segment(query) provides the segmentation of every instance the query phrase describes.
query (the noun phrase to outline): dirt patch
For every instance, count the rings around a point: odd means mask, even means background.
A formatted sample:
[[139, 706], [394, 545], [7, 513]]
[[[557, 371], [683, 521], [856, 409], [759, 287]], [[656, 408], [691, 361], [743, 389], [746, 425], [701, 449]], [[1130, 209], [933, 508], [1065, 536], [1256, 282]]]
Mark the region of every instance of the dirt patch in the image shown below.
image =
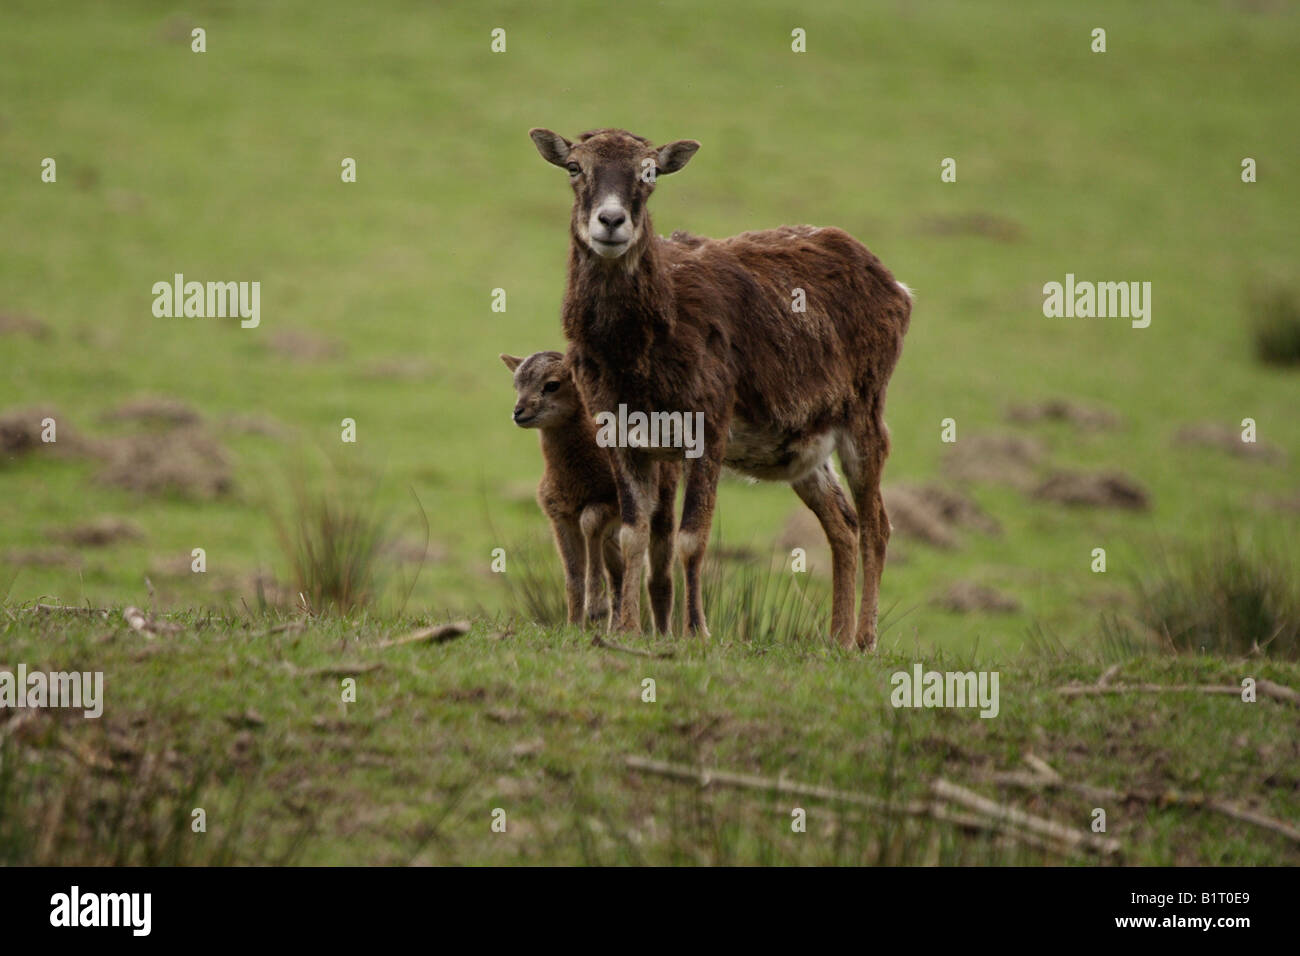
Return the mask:
[[[936, 485], [890, 485], [881, 489], [893, 533], [887, 555], [887, 563], [898, 564], [906, 560], [906, 553], [896, 545], [915, 540], [934, 547], [952, 549], [960, 544], [960, 530], [974, 530], [987, 534], [1000, 534], [1000, 525], [972, 499], [955, 490]], [[776, 547], [787, 554], [794, 548], [803, 548], [808, 554], [812, 566], [829, 569], [831, 565], [829, 546], [819, 522], [811, 510], [800, 508], [790, 514], [776, 542]]]
[[47, 411], [12, 411], [0, 416], [0, 453], [7, 455], [24, 454], [35, 450], [44, 444], [41, 439], [42, 428], [41, 423], [44, 418], [51, 417]]
[[811, 568], [830, 571], [831, 565], [830, 549], [823, 530], [815, 515], [805, 507], [800, 507], [790, 513], [776, 539], [775, 546], [787, 557], [794, 548], [802, 548], [808, 556], [808, 562]]
[[1120, 508], [1130, 510], [1147, 510], [1150, 504], [1149, 493], [1133, 479], [1119, 472], [1084, 473], [1080, 472], [1059, 471], [1050, 475], [1034, 489], [1033, 495], [1036, 499], [1074, 506]]
[[1045, 456], [1044, 447], [1040, 441], [1022, 436], [993, 434], [962, 437], [950, 447], [943, 461], [944, 472], [950, 477], [959, 481], [1001, 483], [1023, 490], [1033, 487], [1040, 466]]
[[266, 340], [268, 348], [279, 355], [299, 362], [317, 362], [337, 357], [342, 354], [342, 348], [336, 341], [302, 330], [280, 329], [271, 333]]
[[143, 529], [134, 522], [111, 516], [101, 516], [90, 521], [54, 531], [51, 536], [55, 539], [81, 547], [103, 547], [122, 541], [137, 540], [144, 537]]
[[1020, 223], [1009, 218], [988, 213], [975, 212], [952, 215], [932, 215], [921, 220], [920, 231], [928, 235], [949, 237], [956, 236], [981, 236], [1004, 242], [1012, 242], [1024, 237], [1024, 228]]
[[285, 441], [292, 436], [292, 429], [272, 417], [263, 415], [232, 415], [222, 419], [219, 428], [230, 433], [241, 435], [256, 435]]
[[187, 47], [191, 40], [192, 30], [197, 24], [186, 15], [176, 14], [167, 17], [157, 26], [156, 35], [158, 41], [168, 45], [183, 41]]
[[[0, 456], [11, 457], [32, 453], [39, 450], [50, 454], [77, 453], [85, 450], [85, 444], [67, 425], [55, 409], [48, 407], [33, 407], [24, 409], [12, 409], [0, 414]], [[46, 442], [41, 439], [46, 428], [42, 423], [48, 418], [54, 421], [56, 442]]]
[[195, 500], [208, 500], [229, 492], [233, 484], [227, 456], [221, 445], [201, 428], [190, 426], [158, 433], [133, 435], [105, 441], [103, 451], [105, 464], [97, 476], [100, 483], [148, 495], [172, 494]]
[[193, 557], [188, 553], [154, 555], [150, 562], [150, 573], [159, 584], [166, 586], [182, 584], [186, 580], [240, 607], [255, 609], [263, 607], [279, 610], [291, 609], [297, 602], [296, 592], [288, 585], [280, 582], [272, 575], [262, 571], [225, 573], [209, 568], [204, 574], [193, 571]]
[[162, 396], [143, 396], [124, 403], [105, 415], [102, 420], [106, 422], [129, 422], [160, 426], [175, 427], [197, 424], [202, 420], [200, 414], [189, 405], [178, 399]]
[[893, 485], [882, 488], [882, 494], [894, 533], [936, 547], [947, 549], [955, 548], [959, 542], [958, 532], [963, 529], [973, 529], [986, 534], [999, 534], [1001, 529], [997, 521], [982, 510], [974, 500], [959, 492], [936, 485]]
[[193, 558], [187, 554], [175, 554], [164, 556], [155, 555], [150, 562], [150, 573], [156, 577], [163, 578], [183, 577], [193, 573]]
[[1290, 495], [1271, 495], [1257, 496], [1255, 500], [1259, 509], [1282, 512], [1288, 514], [1300, 514], [1300, 490]]
[[66, 548], [36, 548], [32, 549], [17, 549], [6, 552], [3, 563], [19, 566], [50, 568], [76, 568], [82, 565], [81, 556], [74, 551]]
[[970, 581], [960, 581], [955, 583], [941, 596], [932, 601], [933, 605], [958, 613], [973, 613], [977, 612], [1010, 613], [1018, 611], [1021, 607], [1020, 601], [1013, 596], [999, 591], [989, 586]]
[[24, 334], [39, 340], [49, 339], [51, 333], [49, 325], [30, 316], [8, 313], [0, 313], [0, 335], [13, 334]]
[[1105, 408], [1084, 406], [1066, 399], [1052, 399], [1043, 402], [1014, 405], [1007, 409], [1006, 417], [1008, 421], [1018, 424], [1032, 424], [1046, 421], [1063, 422], [1088, 430], [1103, 430], [1117, 427], [1120, 423], [1119, 416]]
[[1232, 455], [1250, 460], [1279, 464], [1285, 463], [1287, 456], [1280, 448], [1265, 442], [1246, 442], [1241, 440], [1241, 431], [1215, 423], [1201, 423], [1183, 427], [1175, 434], [1174, 444], [1216, 448]]

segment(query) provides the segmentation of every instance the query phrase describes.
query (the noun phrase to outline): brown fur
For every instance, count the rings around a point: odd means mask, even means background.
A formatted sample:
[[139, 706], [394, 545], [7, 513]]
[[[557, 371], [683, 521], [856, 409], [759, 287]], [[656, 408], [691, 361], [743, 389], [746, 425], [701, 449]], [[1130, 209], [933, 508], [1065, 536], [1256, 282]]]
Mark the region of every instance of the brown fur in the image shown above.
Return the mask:
[[[699, 145], [685, 140], [659, 148], [622, 130], [593, 130], [572, 143], [548, 130], [531, 133], [544, 159], [569, 169], [574, 192], [568, 282], [562, 311], [570, 363], [585, 404], [594, 414], [626, 404], [629, 409], [705, 412], [704, 456], [686, 460], [686, 487], [678, 541], [687, 583], [686, 628], [707, 635], [700, 586], [700, 572], [716, 498], [717, 475], [723, 464], [759, 478], [790, 481], [824, 526], [833, 554], [832, 630], [842, 642], [870, 649], [875, 644], [878, 590], [890, 528], [878, 487], [889, 444], [883, 417], [886, 388], [910, 320], [911, 298], [873, 254], [839, 229], [788, 226], [715, 240], [675, 233], [669, 241], [655, 237], [646, 205], [655, 183], [637, 174], [649, 162], [660, 176], [680, 169]], [[682, 457], [678, 449], [616, 448], [613, 454], [624, 526], [620, 538], [628, 574], [639, 568], [646, 545], [653, 458]], [[595, 220], [612, 195], [631, 221], [614, 230]], [[853, 626], [856, 533], [863, 564], [863, 596], [856, 632]], [[636, 593], [625, 588], [618, 625], [628, 629], [637, 627]], [[856, 503], [856, 513], [841, 489], [828, 457], [836, 449]], [[631, 235], [624, 251], [598, 242], [596, 229], [608, 236]], [[806, 312], [791, 309], [796, 287], [806, 293]]]
[[[608, 451], [598, 446], [592, 417], [587, 414], [561, 352], [540, 352], [524, 358], [501, 354], [502, 362], [513, 372], [517, 398], [512, 417], [519, 427], [539, 429], [545, 469], [536, 494], [539, 505], [550, 520], [565, 574], [568, 620], [570, 624], [617, 620], [623, 585], [624, 564], [614, 533], [620, 525], [617, 491]], [[672, 601], [671, 557], [672, 505], [680, 469], [668, 462], [660, 468], [660, 501], [667, 500], [667, 507], [657, 507], [655, 516], [662, 533], [666, 515], [667, 560], [653, 561], [650, 586], [652, 613], [657, 630], [669, 631]], [[609, 599], [604, 592], [605, 576], [609, 583]]]

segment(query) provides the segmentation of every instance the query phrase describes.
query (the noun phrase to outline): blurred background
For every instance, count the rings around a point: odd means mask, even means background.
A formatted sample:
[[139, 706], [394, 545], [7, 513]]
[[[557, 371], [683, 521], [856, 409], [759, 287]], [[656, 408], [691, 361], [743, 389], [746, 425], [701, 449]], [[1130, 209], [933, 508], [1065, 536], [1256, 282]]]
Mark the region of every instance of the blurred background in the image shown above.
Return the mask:
[[[1262, 0], [1033, 6], [1013, 2], [649, 3], [7, 2], [0, 16], [0, 583], [11, 602], [253, 609], [327, 600], [379, 614], [528, 612], [530, 584], [559, 575], [532, 492], [542, 467], [535, 436], [511, 425], [512, 382], [496, 355], [564, 347], [558, 311], [565, 280], [569, 194], [563, 174], [538, 158], [526, 130], [621, 126], [658, 142], [693, 137], [703, 145], [688, 169], [661, 184], [651, 205], [656, 229], [719, 236], [791, 222], [841, 226], [860, 239], [917, 293], [910, 334], [889, 392], [887, 498], [896, 528], [882, 590], [886, 644], [1014, 650], [1029, 642], [1168, 635], [1195, 596], [1223, 586], [1218, 605], [1254, 601], [1248, 614], [1285, 621], [1300, 508], [1300, 294], [1295, 283], [1300, 25], [1294, 4]], [[724, 483], [714, 532], [720, 566], [788, 576], [791, 548], [809, 550], [811, 595], [830, 573], [819, 532], [787, 486]], [[152, 285], [178, 273], [197, 281], [260, 281], [261, 325], [244, 330], [235, 319], [155, 318]], [[1070, 274], [1081, 280], [1151, 282], [1153, 321], [1044, 317], [1042, 285]], [[492, 573], [493, 548], [506, 548], [507, 573]], [[57, 421], [57, 442], [40, 441], [44, 418]], [[356, 183], [340, 180], [343, 159], [356, 159]], [[956, 182], [940, 181], [943, 159], [955, 159]], [[1242, 182], [1243, 159], [1256, 160], [1257, 182]], [[191, 51], [193, 29], [205, 30], [206, 53]], [[343, 419], [355, 420], [356, 443], [341, 441]], [[57, 181], [42, 182], [44, 158], [56, 160]], [[792, 52], [793, 30], [805, 30], [807, 52]], [[955, 421], [956, 443], [940, 440], [943, 420]], [[1241, 441], [1245, 418], [1255, 422], [1257, 442]]]

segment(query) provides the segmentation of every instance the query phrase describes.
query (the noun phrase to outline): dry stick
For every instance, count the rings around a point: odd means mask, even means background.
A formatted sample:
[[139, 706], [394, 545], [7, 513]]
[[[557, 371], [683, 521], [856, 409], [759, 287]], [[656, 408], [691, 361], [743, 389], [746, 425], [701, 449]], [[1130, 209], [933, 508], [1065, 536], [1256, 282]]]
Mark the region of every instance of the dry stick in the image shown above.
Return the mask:
[[471, 626], [467, 620], [453, 623], [421, 629], [401, 638], [383, 641], [372, 646], [376, 648], [383, 649], [410, 644], [427, 642], [432, 643], [443, 643], [469, 633]]
[[39, 603], [29, 609], [33, 611], [97, 614], [106, 615], [110, 612], [106, 609], [77, 606], [54, 605]]
[[[1057, 688], [1058, 692], [1064, 696], [1079, 696], [1124, 693], [1128, 692], [1149, 693], [1182, 692], [1198, 692], [1216, 694], [1241, 695], [1242, 687], [1234, 685], [1172, 685], [1150, 684], [1118, 684], [1120, 685], [1089, 686], [1071, 685]], [[1300, 693], [1289, 687], [1261, 678], [1256, 680], [1256, 689], [1262, 694], [1300, 706]]]
[[702, 769], [636, 756], [627, 756], [624, 763], [629, 768], [707, 787], [714, 784], [730, 787], [771, 791], [794, 796], [811, 797], [824, 800], [845, 803], [883, 812], [894, 812], [917, 817], [926, 817], [955, 824], [966, 829], [998, 832], [1042, 848], [1059, 851], [1076, 849], [1077, 843], [1063, 848], [1059, 843], [1011, 825], [1001, 820], [966, 814], [951, 809], [938, 801], [929, 802], [913, 801], [894, 803], [870, 796], [831, 789], [816, 785], [723, 771]]
[[145, 614], [137, 608], [132, 606], [124, 609], [123, 613], [123, 617], [133, 630], [141, 631], [152, 635], [149, 621]]
[[1016, 808], [998, 803], [939, 777], [931, 785], [935, 795], [996, 819], [1022, 828], [1030, 832], [1057, 840], [1071, 846], [1090, 850], [1102, 854], [1112, 854], [1120, 851], [1121, 845], [1117, 840], [1097, 836], [1089, 832], [1070, 828], [1049, 820], [1026, 813]]
[[744, 774], [698, 768], [632, 755], [625, 758], [626, 766], [631, 769], [698, 784], [704, 788], [714, 784], [731, 787], [766, 790], [796, 796], [805, 796], [851, 804], [875, 810], [894, 810], [911, 815], [924, 815], [928, 813], [928, 805], [918, 801], [895, 804], [871, 796], [840, 791], [811, 784], [804, 784], [779, 778], [774, 779]]
[[592, 639], [591, 646], [642, 657], [661, 659], [670, 659], [676, 656], [674, 651], [665, 651], [655, 652], [623, 646], [606, 640], [598, 634]]
[[947, 804], [937, 800], [931, 804], [931, 816], [938, 821], [950, 822], [964, 829], [995, 832], [1041, 849], [1058, 853], [1076, 853], [1075, 848], [1062, 845], [1045, 837], [1009, 826], [1001, 822], [951, 809]]
[[1044, 760], [1031, 753], [1026, 753], [1024, 756], [1025, 761], [1046, 779], [1057, 780], [1061, 780], [1061, 775]]
[[1207, 807], [1239, 821], [1247, 822], [1279, 834], [1295, 842], [1300, 843], [1300, 831], [1286, 823], [1245, 808], [1212, 798], [1206, 801]]
[[1281, 835], [1295, 842], [1300, 842], [1300, 831], [1285, 822], [1213, 797], [1194, 795], [1183, 795], [1169, 791], [1156, 793], [1136, 791], [1127, 792], [1064, 779], [1044, 763], [1050, 773], [1001, 772], [990, 774], [987, 779], [991, 782], [1030, 789], [1065, 790], [1082, 795], [1092, 800], [1118, 802], [1134, 801], [1147, 803], [1209, 809], [1243, 822], [1247, 822]]
[[316, 677], [320, 676], [339, 677], [347, 677], [371, 672], [382, 669], [383, 665], [377, 662], [366, 664], [346, 664], [306, 669], [300, 669], [285, 661], [282, 666], [291, 676], [300, 677]]

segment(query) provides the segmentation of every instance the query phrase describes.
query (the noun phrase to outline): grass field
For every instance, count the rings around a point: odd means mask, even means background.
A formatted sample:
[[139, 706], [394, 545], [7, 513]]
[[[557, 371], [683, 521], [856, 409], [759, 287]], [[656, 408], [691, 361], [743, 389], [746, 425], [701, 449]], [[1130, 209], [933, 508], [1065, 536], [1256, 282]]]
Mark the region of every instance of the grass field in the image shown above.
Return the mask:
[[[1300, 779], [1294, 704], [1196, 693], [1069, 698], [1056, 689], [1073, 683], [1090, 684], [1117, 662], [1114, 684], [1234, 684], [1247, 676], [1300, 685], [1300, 667], [1282, 663], [1233, 664], [1213, 659], [1079, 658], [1041, 651], [1000, 670], [1001, 712], [985, 720], [972, 710], [897, 710], [890, 705], [891, 672], [912, 669], [914, 651], [865, 657], [811, 644], [682, 646], [642, 638], [636, 649], [678, 654], [659, 660], [594, 648], [573, 632], [480, 623], [470, 634], [443, 645], [378, 646], [404, 633], [399, 622], [315, 623], [305, 630], [274, 632], [196, 615], [151, 638], [84, 615], [40, 613], [6, 625], [6, 646], [33, 667], [104, 669], [107, 705], [98, 722], [65, 712], [40, 712], [5, 736], [24, 756], [0, 780], [0, 861], [122, 862], [477, 863], [963, 863], [1295, 864], [1300, 857], [1295, 841], [1196, 805], [1213, 797], [1283, 820], [1295, 820]], [[1104, 855], [1035, 846], [997, 834], [845, 803], [844, 798], [675, 783], [627, 767], [629, 756], [786, 779], [897, 805], [928, 799], [938, 777], [1087, 833], [1098, 807], [1119, 850]], [[1018, 789], [992, 780], [997, 772], [1026, 770], [1025, 753], [1039, 756], [1070, 780], [1124, 792], [1126, 800]], [[967, 657], [927, 658], [927, 667], [967, 669]], [[207, 833], [190, 831], [195, 807], [207, 811]], [[344, 674], [356, 679], [355, 703], [342, 703]], [[807, 811], [806, 832], [792, 831], [793, 809]], [[505, 832], [491, 829], [495, 810], [505, 811]], [[646, 701], [645, 679], [654, 680], [654, 702]], [[88, 810], [126, 807], [119, 816]]]
[[[989, 791], [989, 772], [1018, 769], [1027, 750], [1094, 786], [1205, 792], [1293, 820], [1299, 808], [1294, 707], [1192, 693], [1062, 698], [1055, 687], [1094, 680], [1115, 661], [1129, 682], [1236, 684], [1251, 674], [1300, 687], [1295, 665], [1212, 644], [1172, 656], [1135, 582], [1187, 550], [1212, 551], [1229, 535], [1269, 567], [1300, 561], [1300, 382], [1295, 368], [1258, 362], [1251, 333], [1261, 291], [1295, 302], [1300, 14], [1284, 2], [886, 3], [437, 4], [65, 2], [10, 1], [0, 15], [0, 419], [0, 661], [105, 671], [111, 709], [98, 725], [48, 717], [2, 736], [28, 753], [9, 793], [23, 813], [46, 812], [56, 779], [90, 800], [96, 787], [127, 787], [146, 755], [158, 753], [160, 792], [185, 795], [186, 779], [245, 825], [230, 858], [282, 853], [302, 862], [844, 862], [1038, 862], [1061, 857], [942, 824], [876, 815], [852, 825], [810, 818], [808, 842], [793, 842], [785, 797], [666, 784], [622, 767], [637, 754], [902, 799], [920, 797], [936, 775]], [[589, 648], [584, 635], [531, 622], [509, 584], [556, 574], [532, 491], [542, 467], [535, 440], [509, 423], [513, 392], [497, 355], [560, 347], [569, 200], [563, 174], [540, 161], [526, 131], [539, 124], [570, 135], [600, 125], [703, 144], [689, 168], [659, 186], [652, 204], [656, 229], [718, 236], [790, 222], [840, 226], [864, 241], [918, 296], [886, 412], [894, 443], [885, 483], [903, 502], [938, 484], [979, 517], [944, 525], [940, 542], [899, 517], [883, 585], [881, 653], [869, 661], [822, 647], [818, 625], [716, 635], [712, 646], [638, 642], [679, 655], [668, 662]], [[318, 615], [301, 630], [264, 634], [291, 617], [300, 587], [279, 539], [295, 489], [323, 489], [387, 522], [373, 602], [354, 616]], [[1296, 862], [1295, 842], [1198, 810], [1132, 801], [1109, 811], [1124, 862]], [[724, 481], [714, 531], [735, 574], [788, 578], [791, 546], [810, 549], [812, 573], [794, 578], [817, 614], [829, 571], [788, 487]], [[915, 663], [1002, 669], [1001, 716], [890, 709], [889, 675]], [[261, 322], [153, 316], [151, 286], [174, 276], [261, 282]], [[1152, 322], [1043, 316], [1044, 283], [1079, 280], [1151, 282]], [[1146, 507], [1070, 506], [1035, 493], [1058, 470], [1121, 474], [1143, 492]], [[368, 649], [425, 622], [472, 618], [471, 635], [437, 648]], [[1006, 791], [1022, 804], [1086, 828], [1091, 804], [1080, 796]], [[340, 705], [338, 681], [288, 671], [371, 659], [355, 704]], [[994, 590], [1009, 609], [951, 608], [941, 598], [976, 585]], [[122, 607], [139, 606], [182, 628], [147, 638], [122, 621]], [[9, 829], [0, 839], [7, 860], [75, 850], [24, 845]], [[158, 851], [183, 863], [221, 859], [210, 843]], [[30, 610], [35, 603], [112, 608], [107, 618]], [[22, 440], [46, 416], [58, 421], [54, 445]], [[510, 837], [490, 833], [488, 811], [507, 807]], [[1076, 417], [1026, 422], [1054, 399]], [[640, 703], [642, 677], [659, 679], [659, 703]], [[206, 29], [206, 53], [190, 52], [192, 28]], [[792, 29], [807, 31], [807, 53], [791, 52]], [[356, 159], [357, 182], [340, 181], [343, 158]], [[1107, 52], [1090, 51], [1095, 27], [1107, 30]], [[490, 570], [494, 548], [506, 549], [506, 574]], [[492, 29], [506, 30], [506, 52], [490, 51]], [[57, 160], [57, 181], [42, 182], [43, 158]], [[1259, 443], [1236, 440], [1249, 417]]]

